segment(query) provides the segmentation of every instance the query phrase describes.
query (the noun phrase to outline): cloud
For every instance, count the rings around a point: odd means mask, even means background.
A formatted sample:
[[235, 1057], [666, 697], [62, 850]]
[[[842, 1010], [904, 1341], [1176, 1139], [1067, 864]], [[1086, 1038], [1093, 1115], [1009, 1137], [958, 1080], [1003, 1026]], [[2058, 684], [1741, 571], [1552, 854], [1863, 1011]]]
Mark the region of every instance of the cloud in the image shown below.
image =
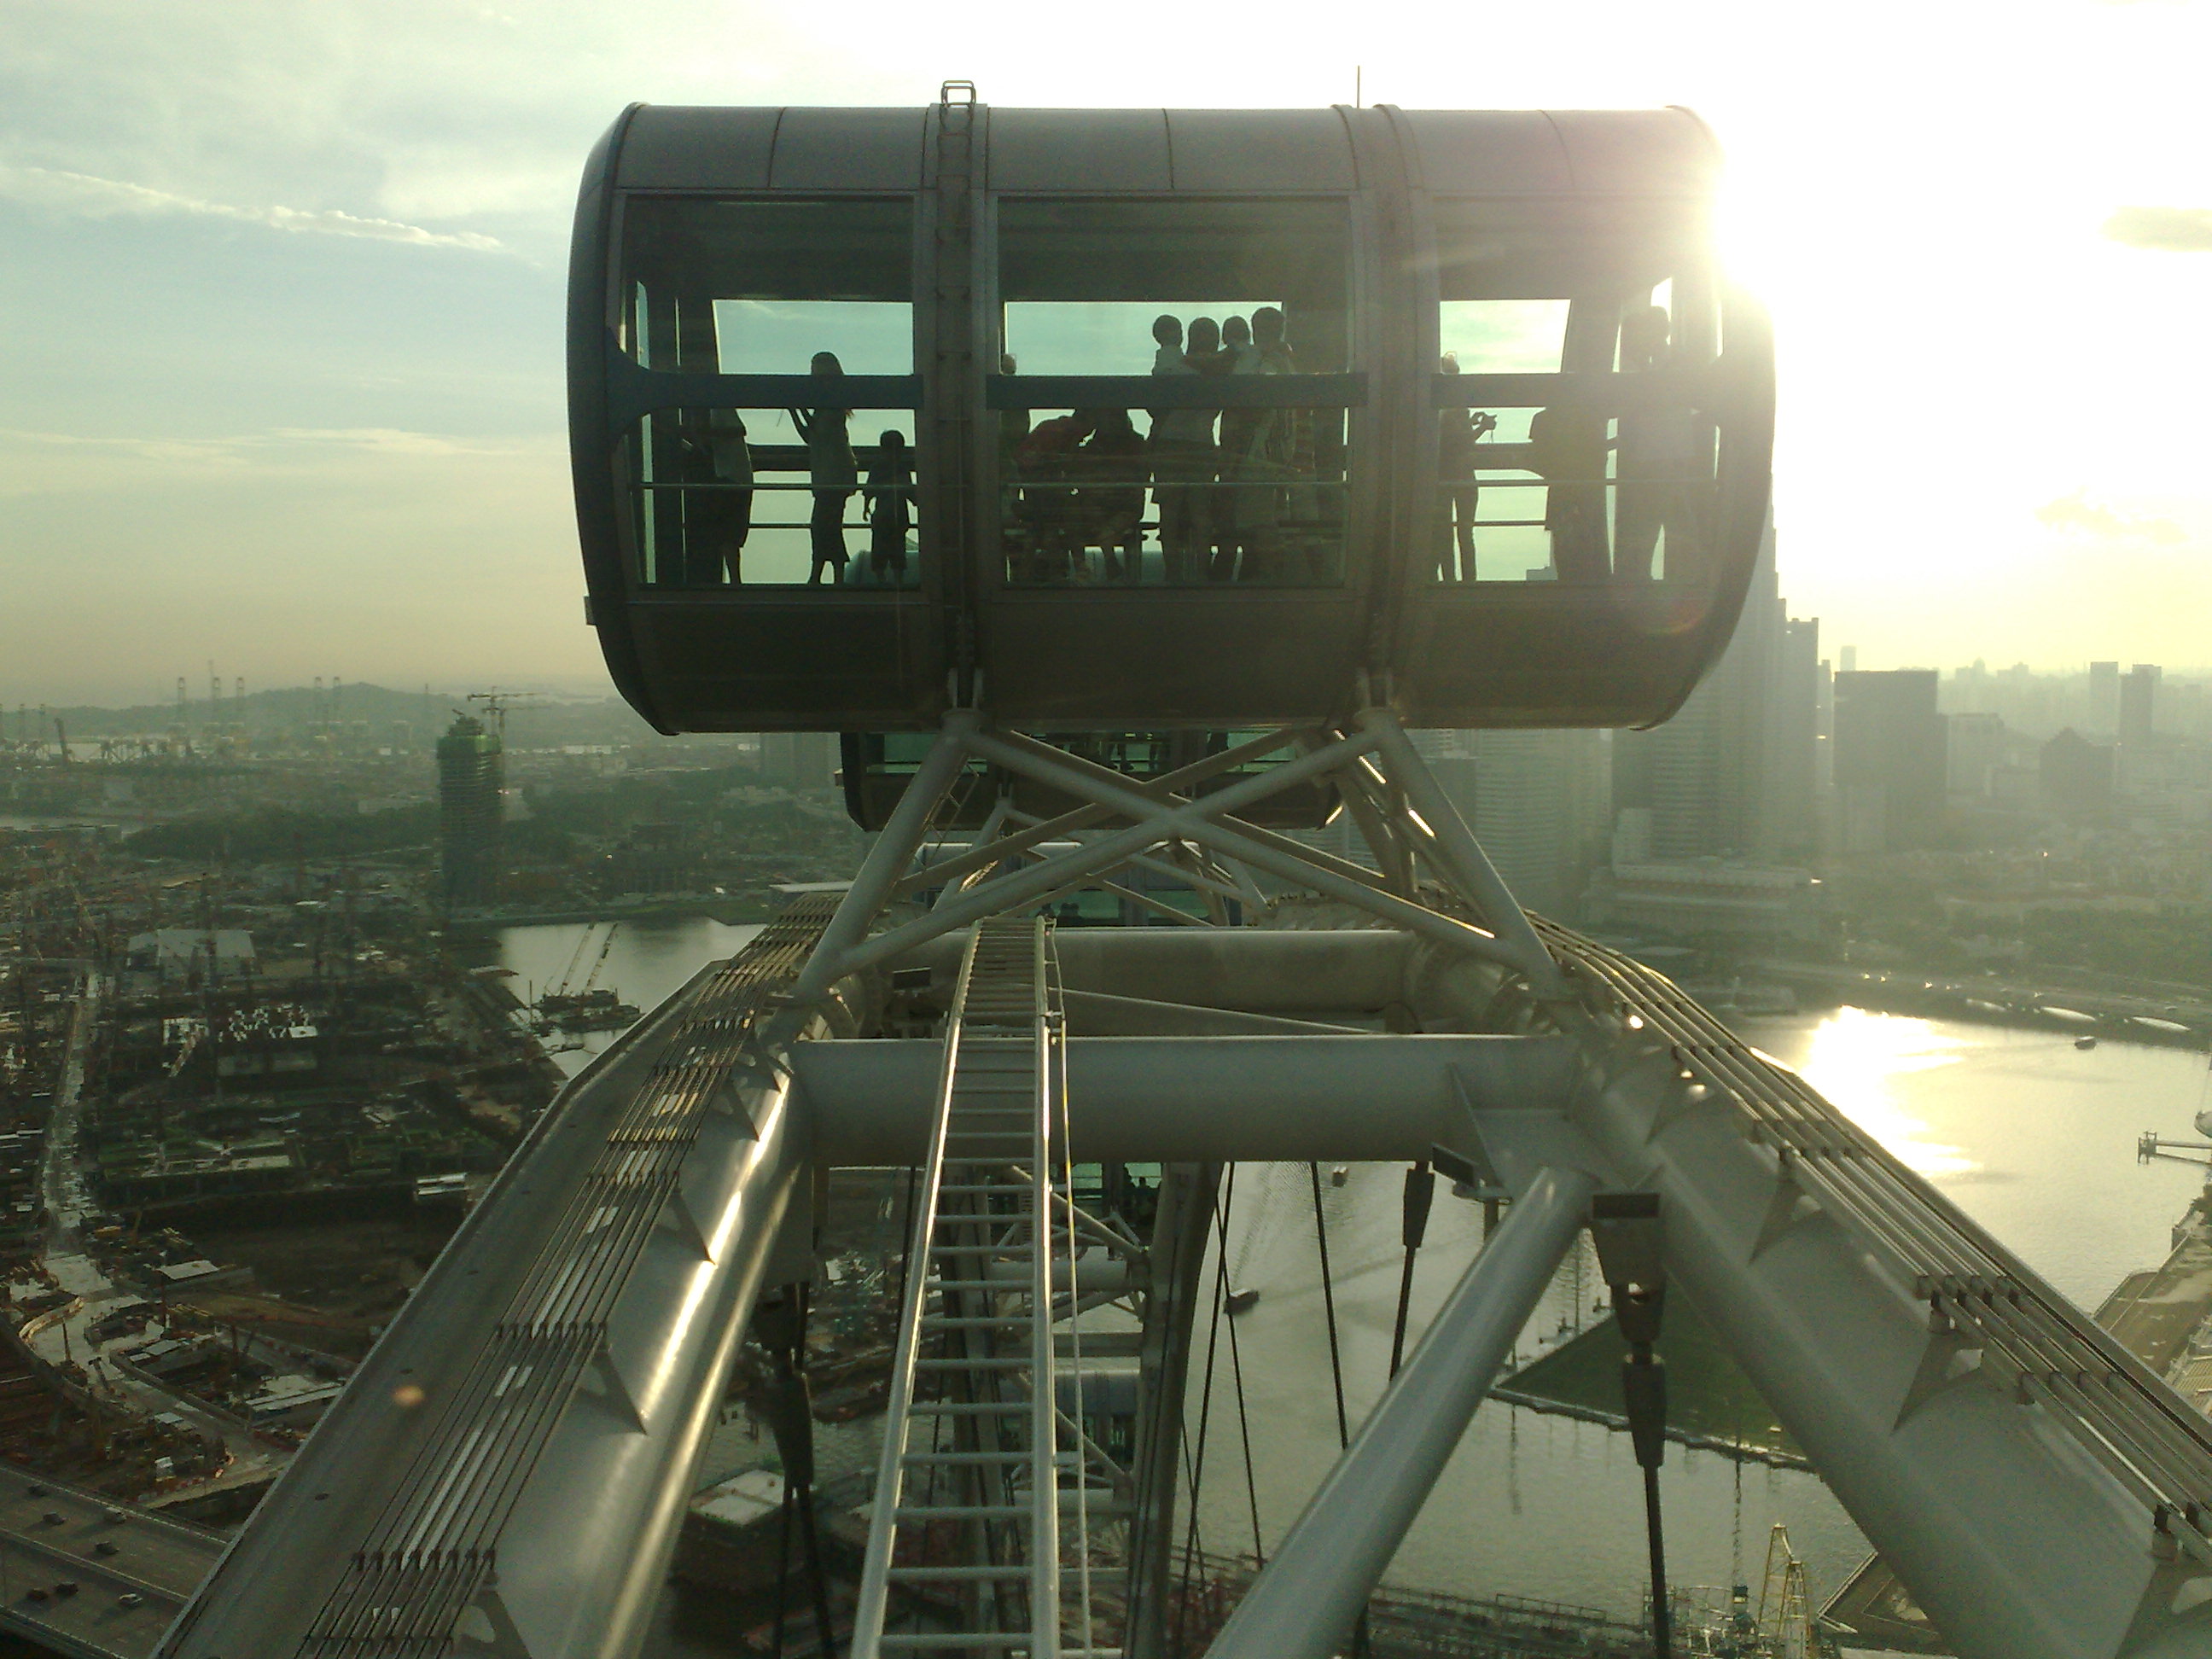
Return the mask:
[[389, 476], [391, 467], [413, 463], [456, 462], [469, 465], [509, 463], [519, 458], [533, 465], [562, 451], [552, 438], [474, 441], [399, 428], [275, 428], [263, 432], [208, 438], [85, 434], [0, 428], [0, 499], [103, 492], [221, 482], [277, 482], [311, 477], [329, 479]]
[[2142, 540], [2169, 545], [2187, 540], [2187, 532], [2172, 520], [2149, 517], [2113, 509], [2090, 501], [2085, 490], [2077, 490], [2070, 495], [2049, 502], [2035, 510], [2037, 520], [2062, 532], [2102, 539]]
[[253, 207], [220, 203], [76, 172], [35, 167], [0, 165], [0, 196], [36, 206], [84, 216], [179, 215], [255, 224], [274, 229], [483, 252], [502, 251], [502, 244], [495, 238], [472, 232], [441, 233], [394, 220], [356, 216], [336, 209], [303, 210], [281, 205]]
[[2102, 228], [2105, 237], [2129, 246], [2155, 251], [2212, 252], [2212, 210], [2139, 205], [2121, 207], [2106, 220]]

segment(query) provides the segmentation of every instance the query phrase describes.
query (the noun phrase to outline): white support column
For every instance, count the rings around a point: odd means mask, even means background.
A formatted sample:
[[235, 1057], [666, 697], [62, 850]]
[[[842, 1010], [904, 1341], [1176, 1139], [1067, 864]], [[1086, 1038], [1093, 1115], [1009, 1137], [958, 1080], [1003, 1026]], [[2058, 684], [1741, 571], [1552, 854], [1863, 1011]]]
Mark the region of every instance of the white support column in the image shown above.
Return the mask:
[[[1366, 739], [1350, 739], [1229, 786], [1199, 802], [1181, 802], [1166, 808], [1151, 796], [1135, 790], [1110, 790], [1083, 771], [1042, 758], [1055, 753], [1044, 745], [1011, 742], [995, 734], [974, 730], [965, 738], [969, 750], [1021, 774], [1057, 785], [1140, 820], [1130, 827], [968, 890], [917, 921], [854, 945], [824, 973], [823, 983], [904, 951], [987, 915], [1005, 913], [1056, 892], [1077, 878], [1115, 867], [1172, 835], [1205, 841], [1213, 830], [1212, 819], [1337, 766], [1365, 746]], [[1413, 915], [1480, 945], [1487, 936], [1414, 906], [1403, 907]], [[1274, 857], [1249, 859], [1263, 865]]]
[[[943, 728], [892, 813], [791, 990], [789, 1002], [802, 1009], [848, 970], [842, 961], [863, 938], [900, 879], [908, 872], [932, 814], [958, 778], [969, 755], [969, 743], [981, 722], [973, 710], [956, 710], [947, 715]], [[772, 1031], [769, 1047], [793, 1032]]]
[[[1115, 815], [1110, 808], [1095, 805], [1075, 809], [1045, 821], [1026, 820], [1029, 827], [1003, 836], [1004, 845], [984, 846], [979, 842], [946, 864], [908, 875], [893, 889], [893, 898], [908, 896], [920, 887], [947, 881], [989, 868], [1020, 850], [1054, 840], [1073, 838], [1079, 831], [1099, 825]], [[1285, 728], [1251, 739], [1161, 777], [1135, 785], [1157, 803], [1166, 802], [1170, 794], [1301, 740], [1297, 728]]]
[[[995, 802], [972, 843], [974, 848], [988, 847], [1000, 837], [1007, 823], [1015, 817], [1007, 799], [1002, 798]], [[967, 887], [985, 879], [994, 865], [986, 865], [981, 871], [972, 871], [961, 877], [949, 878], [939, 895], [936, 903], [941, 904]], [[925, 858], [921, 861], [925, 868], [929, 861]]]
[[1416, 1348], [1207, 1652], [1209, 1659], [1331, 1659], [1424, 1504], [1554, 1271], [1583, 1224], [1595, 1181], [1582, 1171], [1548, 1167], [1539, 1173], [1450, 1295]]

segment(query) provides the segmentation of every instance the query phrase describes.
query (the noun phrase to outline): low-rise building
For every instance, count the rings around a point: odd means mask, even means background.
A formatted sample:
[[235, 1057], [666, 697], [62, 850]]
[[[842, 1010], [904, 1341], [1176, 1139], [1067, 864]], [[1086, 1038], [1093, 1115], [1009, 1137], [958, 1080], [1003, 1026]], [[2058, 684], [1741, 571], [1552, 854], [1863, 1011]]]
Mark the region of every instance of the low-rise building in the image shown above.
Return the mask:
[[1679, 939], [1711, 939], [1815, 947], [1832, 938], [1836, 924], [1823, 883], [1806, 870], [1713, 859], [1679, 862], [1618, 863], [1599, 872], [1584, 902], [1593, 927], [1613, 933], [1656, 933]]

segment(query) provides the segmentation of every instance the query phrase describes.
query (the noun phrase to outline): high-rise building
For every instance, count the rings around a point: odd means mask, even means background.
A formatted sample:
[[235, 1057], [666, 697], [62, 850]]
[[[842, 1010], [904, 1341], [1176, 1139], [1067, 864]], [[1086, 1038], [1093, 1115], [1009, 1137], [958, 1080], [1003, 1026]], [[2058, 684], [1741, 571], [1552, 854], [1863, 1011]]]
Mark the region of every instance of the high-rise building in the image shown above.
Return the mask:
[[1962, 712], [1948, 715], [1948, 787], [1951, 794], [1984, 799], [1992, 795], [1995, 775], [2006, 761], [2006, 728], [2002, 716], [1990, 712]]
[[760, 734], [760, 771], [764, 783], [805, 794], [832, 788], [838, 767], [838, 740], [835, 734], [821, 732], [767, 732]]
[[2115, 778], [2114, 751], [2111, 746], [2095, 744], [2069, 726], [2043, 745], [2039, 756], [2040, 789], [2046, 805], [2072, 818], [2096, 818], [2111, 809]]
[[439, 775], [441, 886], [445, 910], [487, 908], [496, 901], [501, 850], [503, 759], [501, 738], [472, 716], [459, 714], [436, 745]]
[[1836, 676], [1833, 756], [1844, 852], [1881, 852], [1926, 845], [1939, 825], [1945, 801], [1948, 761], [1945, 724], [1937, 709], [1939, 674], [1934, 669], [1846, 672]]
[[1649, 809], [1650, 857], [1663, 861], [1709, 857], [1769, 861], [1810, 857], [1818, 848], [1817, 775], [1821, 680], [1817, 621], [1791, 618], [1779, 592], [1771, 526], [1734, 636], [1723, 658], [1672, 719], [1649, 732], [1621, 734], [1615, 747], [1615, 809]]
[[1824, 664], [1820, 657], [1818, 618], [1789, 618], [1784, 622], [1765, 734], [1768, 751], [1762, 830], [1763, 855], [1789, 860], [1809, 859], [1818, 853], [1820, 837], [1820, 748], [1826, 726]]
[[2115, 737], [2118, 732], [2120, 702], [2119, 666], [2117, 661], [2093, 661], [2089, 665], [2088, 704], [2087, 725], [2090, 733], [2105, 738]]
[[1468, 760], [1442, 757], [1430, 763], [1510, 890], [1523, 906], [1556, 916], [1573, 916], [1593, 870], [1607, 857], [1611, 812], [1611, 733], [1589, 730], [1500, 730], [1466, 732]]
[[2155, 707], [2162, 672], [2157, 665], [2136, 664], [2119, 684], [2116, 731], [2123, 750], [2142, 750], [2150, 744], [2155, 725]]
[[1611, 733], [1589, 730], [1417, 731], [1414, 744], [1516, 897], [1526, 907], [1559, 916], [1572, 915], [1592, 871], [1605, 857], [1611, 814]]

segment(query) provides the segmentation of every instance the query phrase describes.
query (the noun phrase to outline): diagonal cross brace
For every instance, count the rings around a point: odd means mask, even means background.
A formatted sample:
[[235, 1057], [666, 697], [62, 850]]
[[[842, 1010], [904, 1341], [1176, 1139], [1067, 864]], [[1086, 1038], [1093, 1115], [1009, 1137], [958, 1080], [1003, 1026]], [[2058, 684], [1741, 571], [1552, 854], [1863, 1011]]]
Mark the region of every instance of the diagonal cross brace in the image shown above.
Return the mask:
[[[1325, 748], [1225, 787], [1195, 802], [1179, 799], [1170, 807], [1139, 791], [1105, 785], [1076, 767], [1057, 767], [1042, 757], [1060, 754], [1047, 746], [976, 731], [964, 739], [968, 750], [1037, 780], [1052, 783], [1139, 821], [1129, 827], [968, 890], [924, 917], [856, 944], [823, 967], [822, 984], [907, 951], [929, 939], [1052, 893], [1074, 879], [1119, 865], [1167, 839], [1211, 841], [1217, 832], [1213, 819], [1340, 765], [1368, 745], [1364, 738], [1344, 738]], [[1231, 855], [1264, 868], [1289, 869], [1296, 878], [1304, 878], [1304, 865], [1235, 836]], [[1407, 911], [1449, 928], [1480, 946], [1488, 936], [1408, 904]]]
[[[892, 897], [905, 897], [925, 886], [958, 881], [1039, 845], [1097, 825], [1116, 815], [1112, 808], [1092, 804], [1042, 820], [1026, 818], [1024, 830], [994, 840], [984, 836], [969, 851], [908, 876], [893, 889]], [[1285, 728], [1244, 742], [1156, 779], [1140, 781], [1108, 772], [1160, 805], [1172, 805], [1178, 798], [1173, 791], [1201, 781], [1302, 739], [1296, 728]]]
[[[1306, 885], [1458, 950], [1480, 954], [1534, 975], [1542, 968], [1492, 933], [1349, 878], [1311, 860], [1279, 850], [1247, 832], [1247, 826], [1218, 823], [1218, 817], [1264, 794], [1278, 779], [1282, 785], [1340, 769], [1377, 744], [1372, 736], [1341, 738], [1278, 768], [1268, 775], [1164, 811], [1149, 798], [1126, 788], [1103, 769], [1063, 764], [1058, 752], [1029, 739], [980, 732], [973, 740], [976, 751], [1037, 779], [1103, 802], [1134, 817], [1151, 813], [1150, 822], [1094, 845], [1121, 860], [1131, 847], [1174, 836], [1206, 844], [1224, 856]], [[902, 941], [901, 950], [921, 940]]]

